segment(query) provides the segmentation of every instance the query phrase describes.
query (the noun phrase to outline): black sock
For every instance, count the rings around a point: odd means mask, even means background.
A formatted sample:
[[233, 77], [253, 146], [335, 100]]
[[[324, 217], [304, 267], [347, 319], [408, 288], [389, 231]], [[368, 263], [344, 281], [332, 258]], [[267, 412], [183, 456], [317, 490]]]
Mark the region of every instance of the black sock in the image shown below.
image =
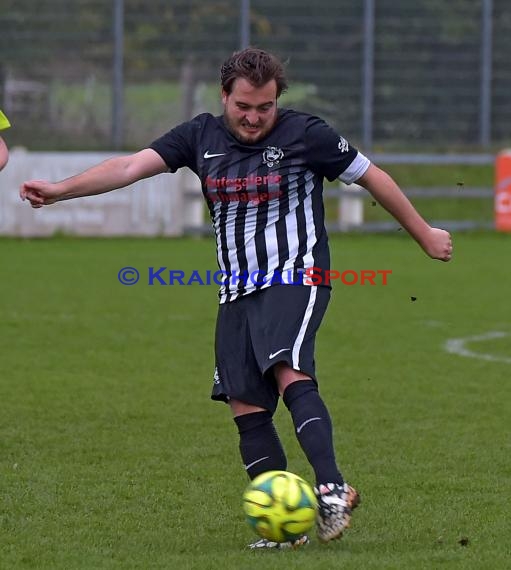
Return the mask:
[[343, 478], [336, 464], [333, 442], [332, 423], [327, 409], [319, 394], [316, 383], [312, 380], [300, 380], [289, 385], [284, 392], [283, 401], [291, 413], [297, 438], [309, 462], [314, 470], [317, 484], [329, 482], [343, 484]]
[[272, 414], [268, 411], [261, 411], [235, 417], [234, 420], [238, 427], [240, 438], [239, 448], [244, 465], [248, 475], [252, 479], [264, 472], [272, 470], [286, 470], [287, 466], [287, 460], [279, 438], [273, 423]]

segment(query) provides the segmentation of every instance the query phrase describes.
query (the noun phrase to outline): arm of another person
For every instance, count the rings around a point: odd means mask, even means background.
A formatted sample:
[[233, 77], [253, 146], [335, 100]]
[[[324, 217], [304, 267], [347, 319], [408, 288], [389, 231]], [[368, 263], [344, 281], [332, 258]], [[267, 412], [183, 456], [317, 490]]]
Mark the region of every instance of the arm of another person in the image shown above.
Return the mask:
[[4, 168], [8, 161], [9, 155], [7, 146], [5, 142], [1, 136], [0, 137], [0, 171]]
[[445, 230], [431, 227], [420, 215], [389, 174], [371, 163], [367, 170], [356, 182], [368, 190], [372, 195], [408, 232], [431, 258], [448, 262], [452, 257], [452, 243], [450, 234]]
[[130, 155], [111, 158], [79, 174], [55, 183], [39, 180], [32, 180], [22, 183], [20, 190], [20, 196], [22, 200], [28, 200], [33, 208], [39, 208], [59, 201], [105, 193], [109, 191], [127, 186], [141, 179], [146, 178], [168, 171], [168, 167], [160, 155], [152, 149], [145, 149]]

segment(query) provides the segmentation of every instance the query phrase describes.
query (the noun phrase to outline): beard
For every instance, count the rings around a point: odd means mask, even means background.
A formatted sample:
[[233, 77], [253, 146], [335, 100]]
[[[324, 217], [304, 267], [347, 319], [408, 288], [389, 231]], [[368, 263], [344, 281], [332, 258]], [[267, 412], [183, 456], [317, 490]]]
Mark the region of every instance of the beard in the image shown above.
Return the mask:
[[275, 122], [275, 120], [265, 125], [258, 124], [253, 126], [260, 129], [257, 133], [251, 134], [244, 131], [242, 125], [247, 125], [246, 121], [241, 122], [230, 117], [224, 109], [224, 122], [228, 130], [239, 142], [246, 144], [254, 144], [266, 136], [271, 130]]

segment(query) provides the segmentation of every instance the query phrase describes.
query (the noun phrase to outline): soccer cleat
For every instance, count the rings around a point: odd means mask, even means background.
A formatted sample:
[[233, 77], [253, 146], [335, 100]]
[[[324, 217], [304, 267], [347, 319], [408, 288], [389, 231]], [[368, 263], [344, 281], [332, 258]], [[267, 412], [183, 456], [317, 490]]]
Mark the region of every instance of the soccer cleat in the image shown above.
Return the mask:
[[276, 549], [288, 549], [286, 548], [296, 549], [309, 543], [309, 539], [307, 535], [304, 535], [294, 541], [289, 541], [280, 543], [276, 542], [263, 538], [255, 542], [248, 545], [248, 549], [265, 549], [269, 548]]
[[357, 507], [360, 502], [360, 497], [357, 491], [346, 483], [343, 486], [335, 483], [328, 483], [324, 484], [320, 484], [318, 488], [313, 488], [318, 500], [317, 529], [318, 539], [324, 543], [337, 538], [341, 537], [345, 529], [349, 527], [353, 509]]

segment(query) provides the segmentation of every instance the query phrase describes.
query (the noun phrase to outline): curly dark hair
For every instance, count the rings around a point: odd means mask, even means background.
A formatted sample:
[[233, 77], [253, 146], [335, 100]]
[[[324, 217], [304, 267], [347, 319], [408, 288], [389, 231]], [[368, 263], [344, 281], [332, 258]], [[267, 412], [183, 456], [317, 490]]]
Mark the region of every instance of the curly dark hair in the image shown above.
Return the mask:
[[239, 78], [244, 78], [255, 87], [261, 87], [273, 79], [277, 82], [277, 98], [287, 90], [288, 84], [285, 76], [284, 65], [277, 57], [270, 53], [261, 49], [250, 47], [241, 51], [235, 52], [223, 63], [220, 74], [221, 78], [221, 85], [223, 89], [227, 94], [231, 94], [233, 82]]

